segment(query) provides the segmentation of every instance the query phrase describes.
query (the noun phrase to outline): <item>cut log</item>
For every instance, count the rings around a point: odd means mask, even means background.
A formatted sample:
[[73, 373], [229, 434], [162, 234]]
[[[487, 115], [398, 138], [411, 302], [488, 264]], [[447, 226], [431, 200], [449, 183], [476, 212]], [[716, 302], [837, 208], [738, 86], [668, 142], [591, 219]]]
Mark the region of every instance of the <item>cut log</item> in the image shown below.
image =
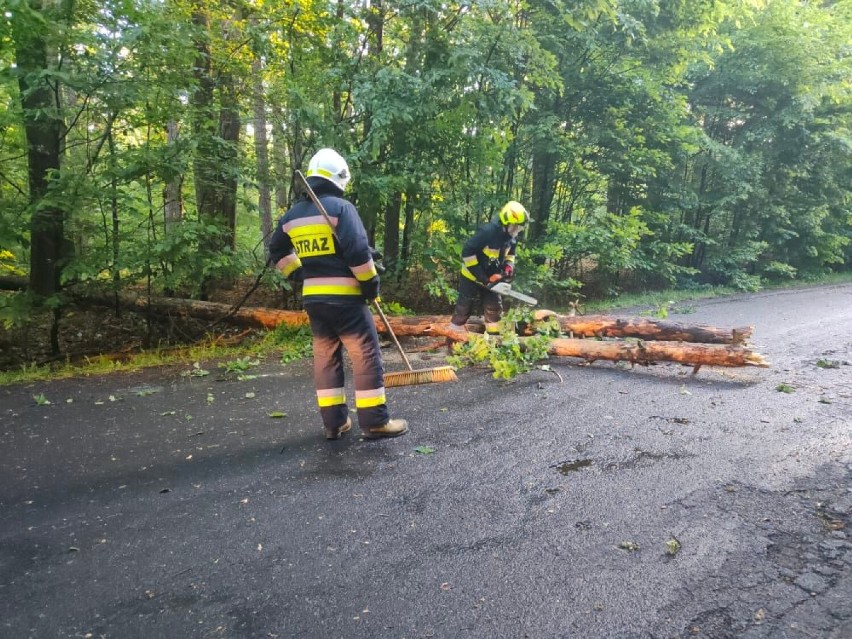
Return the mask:
[[724, 328], [695, 324], [685, 324], [652, 318], [642, 317], [619, 317], [604, 315], [569, 316], [557, 314], [551, 311], [543, 310], [535, 312], [536, 320], [541, 321], [555, 316], [562, 332], [579, 337], [630, 337], [648, 340], [678, 341], [715, 344], [743, 344], [752, 335], [753, 327]]
[[[654, 362], [671, 361], [693, 366], [696, 373], [701, 366], [742, 367], [746, 366], [769, 367], [768, 363], [763, 356], [740, 345], [720, 344], [704, 344], [664, 341], [622, 340], [607, 340], [572, 338], [554, 338], [549, 345], [548, 354], [553, 356], [581, 358], [591, 363], [597, 360], [624, 361], [634, 364], [646, 365]], [[471, 335], [457, 332], [451, 335], [457, 341], [467, 341]], [[522, 349], [527, 338], [520, 337]]]
[[[234, 311], [230, 305], [218, 303], [178, 298], [165, 298], [161, 297], [149, 298], [125, 294], [120, 294], [117, 299], [121, 308], [134, 312], [168, 316], [189, 317], [206, 321], [224, 321], [238, 326], [273, 329], [279, 325], [284, 324], [295, 326], [308, 325], [308, 320], [304, 311], [291, 311], [257, 307], [241, 308]], [[111, 307], [115, 306], [115, 298], [109, 294], [77, 294], [74, 299], [79, 303], [87, 303], [102, 306]]]
[[691, 365], [697, 367], [704, 365], [730, 367], [752, 366], [767, 367], [768, 364], [762, 356], [742, 346], [736, 345], [702, 344], [665, 341], [605, 341], [571, 338], [557, 338], [550, 343], [549, 351], [552, 355], [583, 358], [591, 362], [600, 359], [615, 361], [626, 361], [632, 364], [648, 364], [653, 362], [670, 361]]

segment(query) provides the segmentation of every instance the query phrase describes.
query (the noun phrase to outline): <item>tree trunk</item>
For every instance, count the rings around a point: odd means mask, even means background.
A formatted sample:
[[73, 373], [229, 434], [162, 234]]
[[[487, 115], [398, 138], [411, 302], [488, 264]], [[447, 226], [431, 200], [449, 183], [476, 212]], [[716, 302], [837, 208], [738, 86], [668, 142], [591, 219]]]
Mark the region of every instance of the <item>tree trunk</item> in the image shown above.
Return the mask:
[[[207, 225], [213, 225], [218, 231], [204, 234], [198, 258], [203, 261], [228, 249], [233, 251], [236, 241], [236, 204], [238, 168], [237, 164], [240, 126], [239, 106], [233, 73], [226, 69], [217, 69], [219, 77], [215, 78], [211, 57], [208, 10], [203, 3], [196, 2], [193, 7], [192, 20], [197, 32], [194, 74], [198, 87], [192, 97], [193, 113], [193, 131], [197, 147], [194, 165], [198, 218]], [[205, 276], [200, 283], [201, 297], [205, 299], [214, 277]], [[234, 40], [233, 23], [223, 25], [225, 41]], [[220, 104], [217, 114], [214, 94], [217, 87]]]
[[[60, 170], [60, 148], [63, 123], [48, 80], [47, 37], [48, 18], [36, 19], [26, 10], [11, 13], [17, 70], [27, 148], [29, 199], [33, 212], [30, 220], [31, 242], [29, 287], [32, 292], [45, 298], [59, 292], [62, 265], [65, 259], [64, 214], [56, 199], [46, 197]], [[42, 1], [30, 0], [29, 4], [33, 12], [42, 13]]]
[[530, 206], [531, 217], [534, 221], [530, 233], [530, 239], [533, 240], [543, 236], [546, 228], [554, 193], [555, 181], [555, 168], [558, 157], [553, 147], [553, 143], [549, 138], [537, 141], [533, 156], [532, 181], [533, 185]]
[[697, 368], [703, 365], [731, 367], [751, 366], [768, 367], [767, 363], [762, 356], [742, 346], [734, 345], [717, 345], [662, 341], [646, 341], [640, 340], [636, 342], [587, 340], [583, 339], [559, 338], [550, 343], [549, 353], [553, 355], [582, 358], [592, 362], [598, 359], [617, 361], [626, 361], [632, 364], [648, 364], [653, 362], [670, 361], [691, 365]]
[[[273, 126], [272, 135], [272, 174], [274, 183], [276, 220], [287, 209], [292, 193], [293, 181], [291, 177], [292, 172], [287, 165], [287, 147], [284, 133], [285, 127], [285, 118], [279, 105], [272, 104], [272, 113]], [[294, 158], [298, 163], [291, 166], [302, 167], [302, 158], [301, 153], [294, 150]], [[294, 147], [297, 143], [298, 138], [294, 136]]]
[[269, 240], [273, 229], [269, 172], [267, 132], [266, 104], [263, 83], [263, 63], [258, 54], [253, 63], [254, 95], [253, 107], [254, 111], [254, 139], [257, 164], [258, 205], [260, 220], [260, 227], [264, 248], [268, 247]]
[[383, 243], [384, 264], [391, 273], [397, 273], [399, 262], [399, 237], [400, 213], [402, 206], [402, 192], [396, 191], [385, 209], [384, 245]]
[[196, 1], [193, 6], [192, 21], [197, 36], [195, 41], [196, 53], [193, 70], [193, 75], [197, 85], [192, 95], [192, 130], [196, 148], [194, 162], [194, 176], [196, 196], [196, 207], [199, 218], [208, 218], [211, 207], [215, 168], [215, 121], [212, 116], [213, 110], [214, 81], [212, 75], [209, 35], [209, 19], [203, 3]]
[[220, 78], [221, 103], [219, 121], [220, 151], [216, 160], [218, 172], [220, 176], [215, 185], [215, 204], [212, 211], [212, 218], [217, 224], [224, 225], [224, 234], [221, 238], [221, 244], [213, 247], [216, 251], [226, 248], [233, 250], [236, 244], [236, 204], [238, 184], [238, 159], [239, 137], [241, 125], [236, 85], [233, 75], [223, 73]]
[[402, 243], [400, 250], [399, 273], [401, 274], [407, 272], [410, 260], [411, 250], [412, 252], [411, 242], [415, 228], [415, 221], [414, 217], [415, 207], [415, 198], [414, 189], [410, 189], [406, 196], [404, 211], [405, 211], [403, 228]]
[[[741, 344], [752, 335], [753, 328], [748, 326], [726, 329], [702, 325], [692, 325], [641, 317], [618, 317], [603, 315], [567, 316], [555, 315], [562, 331], [574, 336], [589, 337], [632, 337], [650, 340], [662, 340], [701, 343], [724, 343]], [[546, 319], [548, 311], [538, 311], [537, 320]]]
[[[164, 206], [164, 228], [167, 235], [173, 232], [182, 219], [183, 213], [182, 191], [183, 175], [179, 173], [175, 173], [168, 182], [164, 188], [163, 192]], [[167, 140], [167, 144], [170, 149], [176, 149], [179, 136], [179, 124], [175, 121], [169, 121], [166, 126]]]

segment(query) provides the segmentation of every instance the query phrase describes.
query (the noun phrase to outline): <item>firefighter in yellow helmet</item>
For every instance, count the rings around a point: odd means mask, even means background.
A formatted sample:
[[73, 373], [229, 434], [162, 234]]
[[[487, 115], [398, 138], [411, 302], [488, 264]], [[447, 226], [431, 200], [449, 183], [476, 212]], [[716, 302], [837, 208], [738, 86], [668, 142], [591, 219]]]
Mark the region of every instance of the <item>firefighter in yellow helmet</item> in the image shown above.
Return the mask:
[[465, 331], [465, 324], [469, 318], [476, 300], [482, 299], [486, 333], [495, 334], [499, 331], [498, 324], [503, 312], [501, 297], [488, 289], [488, 285], [501, 281], [511, 282], [515, 273], [515, 258], [517, 238], [531, 220], [525, 207], [516, 201], [508, 201], [491, 222], [483, 224], [463, 246], [461, 274], [458, 290], [458, 298], [449, 328], [458, 331]]
[[334, 149], [320, 149], [311, 159], [306, 174], [308, 183], [325, 208], [335, 228], [336, 237], [328, 223], [308, 196], [301, 197], [278, 221], [269, 244], [270, 259], [282, 274], [295, 281], [301, 281], [303, 305], [309, 317], [313, 338], [314, 377], [317, 400], [327, 439], [336, 440], [353, 426], [346, 402], [343, 351], [344, 347], [351, 359], [354, 376], [355, 402], [359, 425], [365, 438], [374, 439], [404, 435], [408, 430], [407, 420], [390, 418], [385, 395], [383, 365], [375, 322], [366, 302], [378, 297], [380, 280], [374, 250], [369, 246], [366, 231], [354, 205], [342, 196], [351, 176], [346, 162]]

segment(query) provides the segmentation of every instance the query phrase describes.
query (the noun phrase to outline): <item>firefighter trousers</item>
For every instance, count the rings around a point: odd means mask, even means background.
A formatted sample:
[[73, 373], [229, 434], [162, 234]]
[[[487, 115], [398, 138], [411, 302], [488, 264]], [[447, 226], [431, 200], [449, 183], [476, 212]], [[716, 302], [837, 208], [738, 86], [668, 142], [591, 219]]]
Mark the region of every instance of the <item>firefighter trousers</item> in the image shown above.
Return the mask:
[[498, 324], [503, 312], [502, 301], [500, 296], [481, 285], [462, 276], [458, 287], [458, 298], [452, 318], [452, 323], [457, 326], [464, 326], [472, 313], [474, 303], [481, 298], [482, 302], [486, 331], [495, 334], [499, 332]]
[[383, 365], [375, 322], [368, 306], [363, 303], [337, 304], [318, 302], [304, 305], [309, 318], [313, 339], [314, 380], [318, 404], [324, 427], [329, 430], [339, 429], [347, 420], [349, 411], [346, 401], [343, 350], [347, 352], [351, 361], [354, 378], [355, 402], [360, 429], [365, 430], [386, 424], [389, 418], [385, 395]]

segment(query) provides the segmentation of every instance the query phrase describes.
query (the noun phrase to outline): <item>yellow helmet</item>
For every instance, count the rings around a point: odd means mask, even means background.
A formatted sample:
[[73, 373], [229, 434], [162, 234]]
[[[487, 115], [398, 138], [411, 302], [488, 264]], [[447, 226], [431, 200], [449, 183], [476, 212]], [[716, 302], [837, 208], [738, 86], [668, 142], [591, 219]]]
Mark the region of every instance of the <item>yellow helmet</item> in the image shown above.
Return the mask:
[[503, 206], [499, 213], [499, 219], [501, 224], [505, 226], [512, 225], [526, 225], [531, 220], [527, 211], [523, 205], [516, 201], [510, 201]]

